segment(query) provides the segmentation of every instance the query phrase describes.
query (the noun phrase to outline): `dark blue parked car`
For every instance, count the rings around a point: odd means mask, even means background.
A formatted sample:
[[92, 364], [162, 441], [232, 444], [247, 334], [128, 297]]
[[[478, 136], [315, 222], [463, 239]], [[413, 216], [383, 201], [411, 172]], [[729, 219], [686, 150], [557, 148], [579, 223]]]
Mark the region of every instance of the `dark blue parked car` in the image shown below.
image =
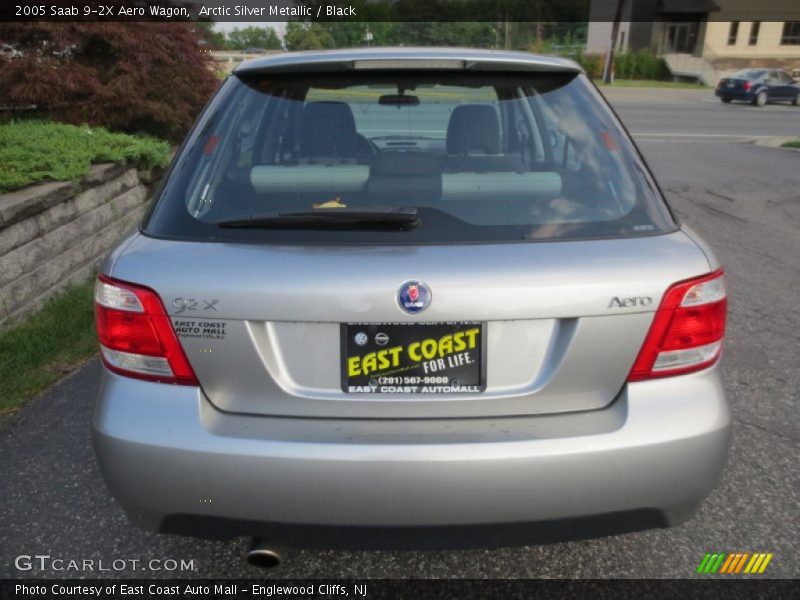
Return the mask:
[[767, 102], [780, 101], [788, 101], [798, 106], [800, 95], [800, 85], [788, 74], [780, 70], [758, 69], [743, 69], [719, 81], [715, 92], [724, 104], [736, 100], [749, 102], [759, 106], [764, 106]]

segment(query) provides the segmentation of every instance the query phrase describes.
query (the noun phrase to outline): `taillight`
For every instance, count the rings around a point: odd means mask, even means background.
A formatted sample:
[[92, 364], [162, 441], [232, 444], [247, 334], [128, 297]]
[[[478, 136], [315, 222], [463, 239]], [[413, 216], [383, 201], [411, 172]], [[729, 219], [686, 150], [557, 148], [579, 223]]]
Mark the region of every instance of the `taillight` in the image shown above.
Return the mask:
[[749, 91], [750, 90], [752, 86], [751, 82], [747, 81], [746, 80], [743, 84], [743, 88], [745, 91]]
[[103, 363], [112, 371], [128, 376], [154, 381], [187, 385], [200, 385], [182, 349], [159, 296], [148, 288], [122, 282], [100, 275], [95, 285], [95, 319]]
[[716, 362], [720, 355], [726, 320], [727, 302], [722, 269], [711, 274], [674, 284], [665, 293], [640, 352], [628, 377], [629, 382], [688, 373], [704, 369]]

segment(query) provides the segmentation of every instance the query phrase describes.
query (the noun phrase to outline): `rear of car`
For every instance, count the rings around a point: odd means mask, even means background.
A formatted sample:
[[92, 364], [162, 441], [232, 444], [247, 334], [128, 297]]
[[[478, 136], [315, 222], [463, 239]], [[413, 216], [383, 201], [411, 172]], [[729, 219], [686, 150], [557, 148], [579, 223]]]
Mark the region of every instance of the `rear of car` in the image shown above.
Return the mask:
[[748, 102], [761, 106], [767, 104], [767, 102], [786, 101], [797, 104], [800, 96], [800, 86], [786, 73], [779, 70], [757, 69], [744, 69], [719, 80], [715, 93], [724, 104], [734, 100]]
[[760, 69], [744, 69], [730, 75], [719, 80], [714, 94], [724, 102], [729, 102], [733, 100], [751, 102], [753, 102], [756, 92], [763, 87], [763, 80], [766, 75], [766, 70]]
[[258, 535], [302, 545], [321, 530], [321, 544], [342, 545], [357, 531], [415, 531], [415, 536], [455, 529], [644, 514], [653, 526], [686, 520], [719, 477], [727, 456], [731, 420], [718, 365], [724, 331], [726, 298], [721, 266], [700, 240], [676, 223], [635, 146], [599, 94], [574, 63], [517, 53], [399, 49], [292, 54], [245, 63], [227, 80], [182, 147], [141, 229], [112, 252], [103, 265], [96, 289], [97, 324], [104, 369], [94, 421], [96, 451], [105, 480], [134, 522], [148, 529], [211, 536]]

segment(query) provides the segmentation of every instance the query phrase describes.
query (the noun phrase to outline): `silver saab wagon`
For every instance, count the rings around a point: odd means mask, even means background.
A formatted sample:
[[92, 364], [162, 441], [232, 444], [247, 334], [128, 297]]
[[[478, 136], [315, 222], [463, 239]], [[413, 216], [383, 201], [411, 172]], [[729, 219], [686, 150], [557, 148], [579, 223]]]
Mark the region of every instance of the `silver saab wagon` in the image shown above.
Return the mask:
[[718, 366], [727, 313], [721, 264], [697, 235], [680, 225], [623, 126], [577, 65], [569, 61], [514, 52], [399, 48], [286, 54], [243, 63], [220, 89], [180, 150], [140, 229], [107, 257], [96, 285], [96, 321], [104, 368], [94, 421], [96, 451], [106, 482], [133, 522], [147, 529], [211, 537], [254, 536], [262, 557], [272, 557], [263, 544], [376, 547], [485, 546], [571, 538], [680, 523], [690, 517], [721, 474], [728, 451], [731, 421]]

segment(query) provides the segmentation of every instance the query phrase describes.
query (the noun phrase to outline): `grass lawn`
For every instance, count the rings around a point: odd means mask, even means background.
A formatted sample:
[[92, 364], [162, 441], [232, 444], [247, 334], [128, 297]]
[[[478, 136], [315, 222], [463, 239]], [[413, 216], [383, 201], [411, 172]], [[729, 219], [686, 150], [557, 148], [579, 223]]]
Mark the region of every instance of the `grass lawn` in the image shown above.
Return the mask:
[[682, 89], [705, 90], [712, 89], [707, 86], [700, 84], [681, 82], [650, 80], [631, 80], [617, 79], [610, 85], [604, 83], [599, 79], [594, 82], [601, 87], [640, 87], [663, 88]]
[[139, 164], [144, 168], [164, 166], [168, 163], [170, 150], [168, 143], [151, 137], [142, 137], [110, 132], [101, 127], [77, 126], [41, 121], [23, 121], [0, 124], [0, 193], [11, 191], [38, 182], [47, 180], [68, 181], [77, 180], [87, 173], [92, 164], [121, 161], [126, 159]]
[[782, 147], [793, 148], [800, 148], [800, 140], [792, 140], [794, 141], [789, 141], [782, 144]]
[[97, 349], [93, 320], [93, 281], [71, 287], [48, 301], [41, 311], [34, 313], [24, 321], [0, 328], [0, 416], [13, 412], [20, 407], [23, 401], [41, 391], [68, 373], [73, 367], [94, 354]]

